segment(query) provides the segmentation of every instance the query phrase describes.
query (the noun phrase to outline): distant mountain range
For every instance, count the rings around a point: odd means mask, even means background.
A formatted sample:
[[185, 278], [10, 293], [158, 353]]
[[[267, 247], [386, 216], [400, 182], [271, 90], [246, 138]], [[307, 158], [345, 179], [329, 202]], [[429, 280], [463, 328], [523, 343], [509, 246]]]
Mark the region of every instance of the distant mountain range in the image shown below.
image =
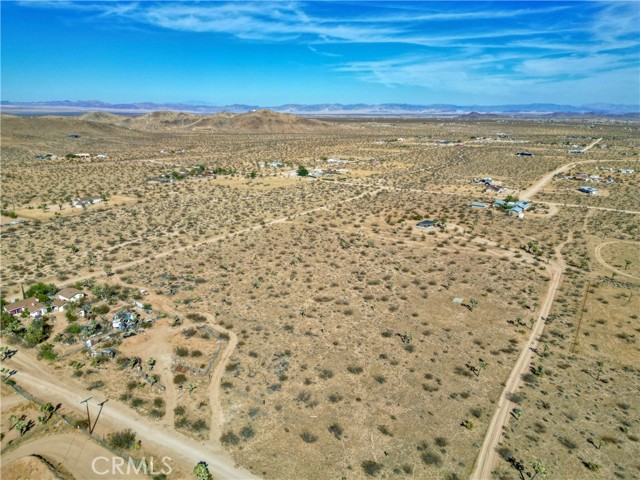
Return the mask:
[[213, 114], [222, 112], [237, 113], [246, 113], [265, 108], [277, 112], [313, 116], [454, 116], [469, 114], [528, 115], [547, 115], [558, 114], [581, 115], [586, 114], [609, 115], [627, 115], [640, 113], [640, 105], [629, 105], [598, 103], [577, 106], [540, 103], [530, 104], [484, 106], [476, 105], [468, 106], [444, 104], [418, 105], [394, 103], [373, 105], [365, 104], [288, 104], [277, 106], [263, 106], [238, 104], [219, 106], [201, 105], [181, 103], [152, 103], [148, 102], [112, 104], [100, 101], [64, 101], [22, 102], [0, 101], [0, 112], [17, 115], [79, 115], [84, 113], [98, 111], [128, 115], [136, 115], [156, 111], [175, 111], [202, 114]]

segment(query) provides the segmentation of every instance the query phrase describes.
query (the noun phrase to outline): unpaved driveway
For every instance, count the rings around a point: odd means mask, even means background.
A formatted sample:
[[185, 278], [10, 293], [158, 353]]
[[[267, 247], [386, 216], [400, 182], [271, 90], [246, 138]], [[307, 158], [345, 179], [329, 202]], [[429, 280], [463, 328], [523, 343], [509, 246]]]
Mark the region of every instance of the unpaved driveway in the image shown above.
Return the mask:
[[[175, 431], [167, 431], [165, 427], [135, 413], [119, 402], [112, 399], [105, 405], [96, 428], [96, 433], [104, 432], [106, 427], [116, 430], [131, 428], [146, 447], [160, 457], [169, 456], [172, 462], [178, 462], [186, 471], [190, 471], [199, 461], [206, 461], [214, 478], [236, 480], [246, 480], [259, 478], [248, 471], [234, 466], [233, 460], [222, 450], [209, 443], [199, 443]], [[71, 379], [57, 376], [42, 364], [21, 350], [12, 358], [2, 363], [19, 371], [13, 378], [18, 384], [37, 397], [55, 404], [62, 403], [63, 410], [82, 419], [86, 413], [85, 407], [80, 402], [89, 397], [94, 396], [91, 406], [91, 412], [93, 419], [98, 412], [95, 403], [105, 399], [103, 395], [88, 391]]]

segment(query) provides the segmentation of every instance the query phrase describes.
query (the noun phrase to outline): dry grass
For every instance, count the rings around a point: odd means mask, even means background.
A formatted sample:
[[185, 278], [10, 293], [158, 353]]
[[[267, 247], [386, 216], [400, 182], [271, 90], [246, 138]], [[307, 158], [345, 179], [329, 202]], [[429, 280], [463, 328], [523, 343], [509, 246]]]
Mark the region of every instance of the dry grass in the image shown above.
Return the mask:
[[[410, 475], [420, 478], [468, 478], [496, 402], [546, 289], [546, 264], [559, 243], [572, 237], [563, 254], [569, 267], [544, 338], [550, 353], [539, 361], [548, 373], [528, 376], [519, 399], [523, 415], [509, 424], [502, 446], [526, 464], [539, 457], [554, 476], [592, 476], [581, 461], [595, 458], [603, 475], [631, 478], [637, 470], [631, 453], [637, 442], [637, 333], [637, 282], [615, 277], [594, 259], [594, 249], [601, 241], [637, 239], [637, 218], [628, 214], [536, 205], [522, 222], [493, 209], [470, 209], [472, 200], [491, 201], [496, 195], [484, 193], [472, 178], [490, 176], [517, 192], [552, 169], [577, 159], [566, 150], [603, 136], [603, 141], [585, 157], [608, 161], [601, 165], [637, 169], [637, 142], [625, 124], [572, 124], [488, 121], [341, 121], [304, 132], [264, 119], [264, 127], [252, 118], [235, 134], [197, 118], [160, 115], [126, 123], [106, 116], [84, 121], [71, 118], [3, 118], [2, 157], [3, 208], [30, 219], [29, 223], [2, 230], [3, 291], [7, 300], [19, 296], [20, 286], [42, 280], [57, 283], [88, 276], [128, 287], [98, 322], [108, 331], [112, 313], [129, 304], [136, 289], [147, 289], [155, 312], [167, 313], [142, 335], [112, 339], [116, 359], [95, 362], [80, 350], [81, 335], [60, 343], [69, 322], [57, 313], [53, 336], [59, 375], [74, 376], [87, 387], [102, 389], [162, 426], [211, 442], [219, 437], [240, 463], [266, 478], [327, 478]], [[558, 179], [536, 198], [557, 202], [637, 210], [637, 178], [619, 175], [604, 197], [581, 197]], [[209, 376], [194, 374], [227, 345], [227, 339], [197, 327], [218, 325], [237, 334], [238, 344], [220, 382], [223, 428], [218, 427]], [[312, 168], [344, 168], [348, 171], [326, 181], [287, 176], [300, 165]], [[35, 159], [34, 154], [83, 152], [108, 154], [107, 160]], [[84, 209], [70, 209], [67, 197], [110, 194], [109, 202]], [[603, 248], [605, 260], [623, 271], [633, 248]], [[188, 178], [171, 183], [148, 182], [147, 178], [184, 170]], [[199, 164], [234, 172], [215, 176], [188, 176]], [[414, 228], [422, 218], [446, 221], [445, 231]], [[588, 280], [592, 284], [574, 349], [579, 313]], [[537, 261], [522, 249], [533, 242], [542, 253]], [[505, 479], [518, 474], [505, 462], [497, 466]], [[142, 375], [122, 360], [141, 357]], [[597, 361], [605, 362], [601, 380], [592, 378]], [[140, 380], [146, 374], [160, 375], [155, 386]], [[175, 360], [182, 360], [192, 371], [175, 371]], [[639, 262], [633, 260], [627, 271], [637, 276]], [[607, 438], [599, 450], [586, 441]], [[519, 150], [533, 151], [534, 157], [515, 157]], [[151, 371], [145, 361], [151, 356], [158, 362]], [[329, 165], [330, 156], [350, 163]], [[481, 358], [489, 364], [475, 375]], [[178, 346], [187, 350], [186, 356], [176, 356]], [[468, 307], [451, 302], [461, 296]]]

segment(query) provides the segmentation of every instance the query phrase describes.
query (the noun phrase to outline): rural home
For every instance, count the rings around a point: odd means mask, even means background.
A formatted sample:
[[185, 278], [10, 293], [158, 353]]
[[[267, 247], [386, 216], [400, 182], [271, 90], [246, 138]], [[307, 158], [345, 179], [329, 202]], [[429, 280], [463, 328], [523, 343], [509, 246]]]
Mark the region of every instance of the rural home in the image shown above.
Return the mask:
[[89, 158], [91, 157], [89, 153], [77, 153], [73, 155], [77, 158]]
[[523, 151], [522, 152], [518, 152], [517, 151], [516, 156], [534, 156], [534, 154], [530, 152]]
[[84, 198], [80, 198], [72, 200], [72, 205], [77, 208], [81, 208], [98, 203], [102, 202], [102, 198], [96, 197], [82, 197]]
[[82, 298], [86, 295], [81, 291], [74, 288], [65, 288], [59, 291], [57, 295], [59, 300], [68, 301], [76, 301]]
[[424, 228], [438, 227], [440, 226], [436, 221], [428, 220], [424, 220], [415, 225], [417, 226], [415, 227]]
[[40, 302], [37, 298], [33, 297], [29, 297], [29, 298], [8, 304], [4, 306], [4, 310], [10, 314], [15, 316], [20, 314], [27, 309], [31, 316], [35, 318], [41, 316], [47, 312], [47, 306]]
[[598, 189], [594, 187], [585, 186], [581, 186], [579, 189], [579, 191], [585, 193], [589, 195], [596, 195]]
[[64, 311], [64, 307], [65, 307], [67, 302], [58, 298], [53, 301], [51, 305], [54, 311]]

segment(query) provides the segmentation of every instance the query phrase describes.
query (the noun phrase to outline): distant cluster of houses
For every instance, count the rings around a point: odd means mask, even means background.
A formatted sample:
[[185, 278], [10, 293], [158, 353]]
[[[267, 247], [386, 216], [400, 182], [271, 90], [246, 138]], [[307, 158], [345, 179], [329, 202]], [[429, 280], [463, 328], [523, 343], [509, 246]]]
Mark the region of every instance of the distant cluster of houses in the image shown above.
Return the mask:
[[[498, 200], [493, 202], [491, 206], [495, 207], [493, 208], [504, 210], [508, 214], [514, 215], [520, 218], [524, 218], [524, 212], [529, 209], [531, 205], [529, 202], [521, 201], [514, 201]], [[476, 201], [471, 203], [471, 208], [489, 208], [490, 204]]]
[[596, 166], [596, 170], [606, 171], [611, 172], [615, 172], [625, 174], [634, 174], [635, 170], [634, 169], [624, 168], [615, 169], [610, 167], [604, 167]]
[[[40, 159], [45, 159], [56, 160], [62, 157], [54, 154], [49, 153], [42, 155], [37, 155], [33, 158]], [[73, 154], [68, 154], [67, 157], [72, 158], [91, 159], [91, 153], [75, 153]], [[104, 159], [109, 158], [104, 154], [97, 154], [94, 158], [100, 159]]]
[[31, 297], [8, 304], [3, 307], [6, 312], [14, 316], [22, 315], [26, 311], [31, 317], [36, 318], [43, 316], [49, 311], [63, 311], [69, 302], [76, 302], [85, 297], [83, 292], [74, 288], [64, 288], [57, 293], [55, 298], [51, 303], [50, 307], [35, 297]]
[[612, 184], [610, 183], [615, 183], [614, 179], [610, 177], [603, 179], [598, 175], [589, 175], [582, 173], [578, 173], [573, 175], [563, 175], [565, 176], [560, 175], [555, 178], [566, 180], [572, 180], [592, 182], [600, 183], [600, 182]]

